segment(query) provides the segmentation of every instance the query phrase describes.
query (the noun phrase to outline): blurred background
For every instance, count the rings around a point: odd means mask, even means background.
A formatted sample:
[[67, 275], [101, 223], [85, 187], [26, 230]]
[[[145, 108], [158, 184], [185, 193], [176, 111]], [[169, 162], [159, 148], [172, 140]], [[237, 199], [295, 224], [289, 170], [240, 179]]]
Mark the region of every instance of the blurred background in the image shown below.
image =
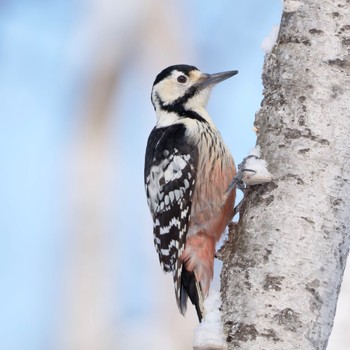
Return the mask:
[[[167, 350], [191, 349], [193, 329], [198, 323], [191, 306], [185, 319], [179, 315], [175, 302], [171, 276], [163, 276], [153, 244], [152, 224], [145, 197], [143, 181], [143, 163], [147, 137], [155, 122], [155, 116], [150, 100], [151, 87], [156, 74], [169, 65], [179, 63], [193, 64], [208, 74], [237, 68], [240, 74], [215, 88], [208, 109], [238, 163], [256, 143], [252, 128], [254, 117], [262, 98], [261, 72], [264, 55], [260, 45], [279, 22], [282, 8], [280, 0], [235, 2], [228, 0], [218, 2], [145, 0], [141, 1], [89, 0], [54, 1], [0, 0], [0, 7], [0, 242], [0, 350], [94, 350], [124, 349]], [[350, 341], [350, 290], [348, 278], [343, 287], [333, 334], [328, 349], [345, 350]]]

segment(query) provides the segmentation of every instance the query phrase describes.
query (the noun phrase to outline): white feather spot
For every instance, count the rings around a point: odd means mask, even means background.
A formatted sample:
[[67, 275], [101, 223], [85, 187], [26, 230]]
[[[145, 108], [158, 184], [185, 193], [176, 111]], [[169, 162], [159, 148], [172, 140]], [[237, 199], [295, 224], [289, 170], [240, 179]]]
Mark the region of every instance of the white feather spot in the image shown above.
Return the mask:
[[185, 209], [181, 211], [181, 219], [184, 219], [187, 215], [188, 211], [188, 207], [186, 208]]
[[162, 255], [167, 256], [169, 255], [169, 250], [167, 249], [162, 249], [160, 250]]
[[174, 157], [174, 170], [176, 171], [181, 170], [185, 168], [187, 163], [181, 156], [177, 156], [176, 159]]
[[172, 170], [173, 170], [171, 166], [170, 166], [165, 170], [164, 175], [165, 183], [167, 183], [171, 180], [173, 172]]
[[181, 191], [180, 190], [176, 190], [174, 191], [175, 193], [176, 200], [180, 200], [179, 199], [181, 195]]
[[161, 227], [159, 233], [161, 235], [168, 234], [170, 231], [170, 226], [164, 226], [166, 227]]
[[168, 270], [169, 268], [170, 270], [170, 265], [162, 262], [161, 264], [163, 265], [164, 269]]
[[165, 201], [165, 205], [169, 205], [169, 197], [170, 196], [166, 195], [164, 201]]

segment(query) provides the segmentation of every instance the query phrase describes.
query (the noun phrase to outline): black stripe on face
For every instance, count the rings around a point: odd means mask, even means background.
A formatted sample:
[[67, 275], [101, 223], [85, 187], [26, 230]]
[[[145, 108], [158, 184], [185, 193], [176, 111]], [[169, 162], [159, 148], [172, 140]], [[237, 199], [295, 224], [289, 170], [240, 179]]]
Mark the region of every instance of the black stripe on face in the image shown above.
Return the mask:
[[164, 79], [171, 75], [172, 72], [176, 70], [181, 72], [185, 74], [185, 75], [189, 77], [189, 73], [192, 71], [199, 71], [197, 70], [199, 69], [194, 66], [182, 64], [178, 65], [169, 66], [158, 74], [153, 84], [153, 86], [155, 85]]
[[189, 118], [197, 120], [201, 122], [208, 123], [207, 120], [202, 117], [196, 112], [192, 110], [185, 109], [184, 105], [190, 97], [194, 96], [195, 92], [188, 95], [187, 92], [185, 95], [174, 102], [170, 104], [164, 104], [164, 103], [160, 98], [158, 94], [155, 95], [161, 109], [164, 111], [171, 113], [171, 112], [176, 113], [179, 117], [180, 118]]

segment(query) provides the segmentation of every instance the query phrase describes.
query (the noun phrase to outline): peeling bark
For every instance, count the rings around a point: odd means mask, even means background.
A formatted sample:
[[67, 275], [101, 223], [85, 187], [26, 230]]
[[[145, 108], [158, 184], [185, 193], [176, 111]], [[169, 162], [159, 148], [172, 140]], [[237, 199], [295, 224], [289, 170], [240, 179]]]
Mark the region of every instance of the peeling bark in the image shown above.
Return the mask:
[[264, 96], [261, 108], [256, 116], [255, 125], [259, 131], [257, 143], [261, 148], [262, 158], [267, 160], [270, 172], [274, 175], [274, 181], [268, 184], [255, 186], [249, 190], [239, 223], [231, 227], [228, 241], [223, 248], [221, 253], [224, 263], [221, 277], [222, 281], [223, 319], [229, 349], [326, 349], [333, 322], [339, 292], [350, 244], [349, 200], [350, 192], [350, 1], [285, 0], [279, 36], [272, 52], [266, 55], [263, 74]]

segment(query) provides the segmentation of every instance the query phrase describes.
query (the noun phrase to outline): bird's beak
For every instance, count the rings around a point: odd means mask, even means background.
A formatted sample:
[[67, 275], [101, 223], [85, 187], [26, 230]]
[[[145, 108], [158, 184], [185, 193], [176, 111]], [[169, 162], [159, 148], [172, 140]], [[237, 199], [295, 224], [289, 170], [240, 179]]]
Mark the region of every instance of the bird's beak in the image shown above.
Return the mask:
[[239, 70], [232, 70], [234, 71], [230, 71], [212, 74], [202, 74], [199, 79], [197, 86], [201, 89], [205, 88], [206, 87], [215, 85], [237, 74]]

